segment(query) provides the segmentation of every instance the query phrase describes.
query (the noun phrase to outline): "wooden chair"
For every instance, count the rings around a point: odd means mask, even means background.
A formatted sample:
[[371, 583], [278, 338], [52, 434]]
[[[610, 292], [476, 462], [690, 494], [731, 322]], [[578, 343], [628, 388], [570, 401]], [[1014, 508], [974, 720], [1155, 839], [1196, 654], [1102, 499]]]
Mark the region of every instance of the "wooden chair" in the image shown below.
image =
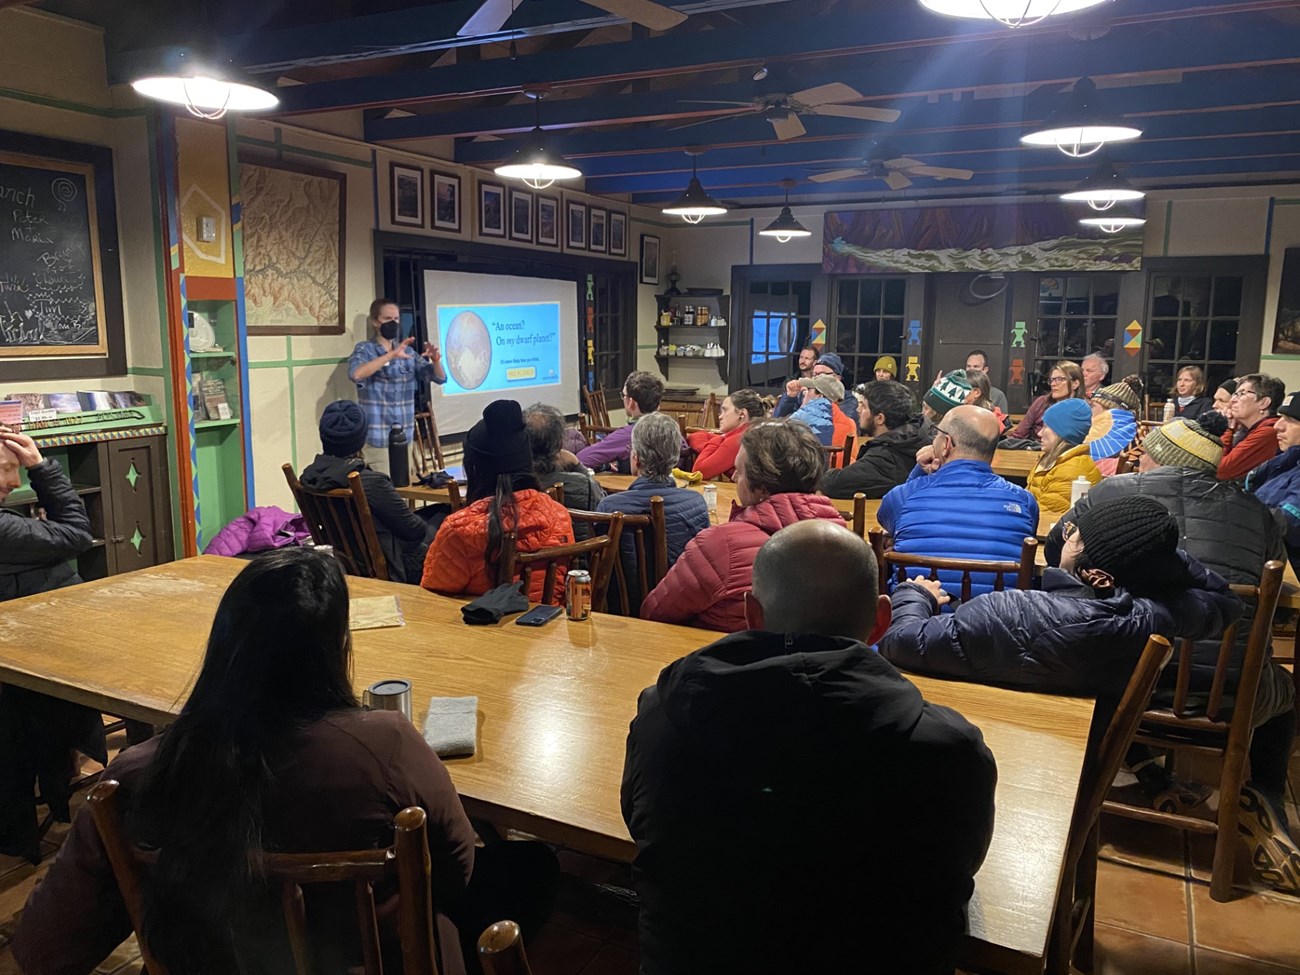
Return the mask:
[[[852, 519], [848, 527], [865, 540], [868, 539], [868, 524], [865, 493], [856, 492], [853, 497]], [[879, 554], [877, 558], [879, 565]]]
[[315, 544], [333, 545], [335, 555], [342, 563], [346, 574], [388, 581], [388, 567], [375, 531], [369, 507], [358, 472], [348, 474], [348, 488], [317, 491], [302, 485], [290, 464], [284, 464], [282, 468], [298, 507], [307, 523]]
[[1069, 975], [1071, 961], [1084, 972], [1092, 971], [1099, 818], [1107, 791], [1121, 767], [1143, 713], [1149, 705], [1158, 677], [1170, 658], [1173, 649], [1164, 637], [1151, 635], [1116, 707], [1112, 710], [1100, 700], [1095, 711], [1066, 848], [1061, 884], [1048, 946], [1046, 972], [1050, 975]]
[[[620, 554], [615, 556], [613, 577], [619, 601], [618, 614], [637, 618], [640, 602], [654, 588], [667, 572], [666, 527], [663, 498], [657, 495], [650, 498], [650, 513], [643, 515], [621, 514], [623, 535], [630, 535], [633, 541], [637, 589], [631, 590], [628, 583], [627, 569]], [[592, 534], [608, 533], [614, 514], [583, 511], [570, 511], [574, 525], [583, 524], [590, 526]], [[635, 600], [631, 599], [633, 591], [638, 595]], [[605, 605], [608, 611], [608, 597]]]
[[545, 493], [560, 504], [563, 505], [565, 492], [563, 483], [557, 482], [545, 489]]
[[507, 532], [498, 561], [498, 585], [519, 578], [524, 582], [524, 593], [531, 593], [531, 574], [537, 570], [545, 572], [541, 603], [555, 606], [563, 602], [565, 574], [570, 566], [585, 562], [592, 579], [592, 607], [594, 611], [604, 611], [609, 584], [618, 557], [623, 518], [622, 513], [613, 513], [608, 528], [608, 533], [582, 542], [544, 548], [531, 552], [518, 552], [515, 532]]
[[613, 432], [616, 428], [611, 425], [608, 412], [606, 394], [603, 389], [593, 391], [583, 387], [583, 395], [586, 411], [579, 416], [579, 427], [580, 431], [589, 444], [595, 443], [599, 434]]
[[438, 433], [435, 416], [429, 412], [415, 413], [414, 442], [412, 446], [412, 455], [416, 472], [419, 476], [423, 476], [435, 470], [446, 470], [446, 464]]
[[[383, 972], [372, 885], [396, 882], [398, 891], [398, 927], [405, 975], [437, 975], [427, 838], [427, 818], [424, 809], [410, 806], [400, 811], [394, 819], [395, 844], [387, 848], [312, 854], [253, 854], [271, 885], [278, 885], [297, 975], [309, 975], [313, 970], [302, 886], [323, 883], [349, 883], [353, 886], [365, 975], [379, 975]], [[151, 953], [142, 933], [143, 896], [149, 864], [157, 860], [157, 854], [133, 845], [126, 836], [117, 799], [118, 781], [106, 780], [93, 787], [86, 802], [100, 836], [139, 945], [144, 965], [150, 975], [168, 975], [168, 971]]]
[[1253, 711], [1269, 643], [1283, 569], [1281, 561], [1266, 562], [1259, 586], [1233, 585], [1231, 589], [1244, 600], [1255, 603], [1255, 613], [1242, 657], [1241, 676], [1235, 688], [1228, 686], [1228, 666], [1236, 653], [1235, 638], [1239, 627], [1235, 624], [1223, 633], [1213, 680], [1205, 704], [1189, 698], [1193, 651], [1191, 640], [1180, 641], [1178, 667], [1172, 705], [1145, 711], [1135, 737], [1137, 742], [1159, 750], [1183, 750], [1218, 756], [1222, 761], [1217, 819], [1212, 821], [1174, 812], [1167, 812], [1110, 800], [1103, 805], [1107, 813], [1216, 836], [1210, 891], [1214, 901], [1231, 899], [1238, 829], [1240, 791], [1246, 779], [1246, 767], [1253, 730]]
[[828, 469], [841, 468], [851, 462], [853, 444], [855, 439], [853, 435], [846, 435], [842, 444], [822, 447]]
[[515, 922], [506, 920], [497, 922], [483, 931], [478, 940], [477, 946], [480, 963], [485, 975], [533, 975], [525, 951], [521, 931]]
[[870, 531], [869, 536], [879, 567], [880, 593], [886, 595], [889, 591], [890, 574], [894, 573], [896, 583], [909, 579], [908, 569], [917, 568], [928, 570], [927, 579], [938, 580], [939, 571], [961, 572], [961, 602], [971, 599], [972, 576], [978, 574], [991, 574], [995, 577], [993, 587], [996, 592], [1005, 589], [1005, 577], [1015, 575], [1015, 588], [1026, 590], [1032, 588], [1038, 542], [1036, 538], [1024, 537], [1020, 561], [973, 560], [914, 554], [899, 553], [893, 550], [891, 536], [881, 528]]

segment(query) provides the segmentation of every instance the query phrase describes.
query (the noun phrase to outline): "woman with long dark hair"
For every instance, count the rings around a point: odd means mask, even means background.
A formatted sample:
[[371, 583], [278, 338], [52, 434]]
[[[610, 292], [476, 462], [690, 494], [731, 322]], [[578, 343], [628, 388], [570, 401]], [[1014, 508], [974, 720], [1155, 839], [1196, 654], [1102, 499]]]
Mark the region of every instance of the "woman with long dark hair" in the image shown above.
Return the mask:
[[[567, 509], [542, 491], [533, 469], [532, 451], [519, 404], [511, 400], [497, 400], [485, 407], [482, 419], [472, 427], [465, 439], [464, 457], [469, 503], [445, 519], [426, 555], [421, 585], [426, 589], [449, 594], [480, 595], [495, 587], [503, 540], [508, 532], [515, 531], [518, 552], [573, 543], [573, 530]], [[539, 599], [545, 574], [534, 573], [533, 598]]]
[[[302, 852], [375, 848], [391, 844], [393, 816], [405, 806], [420, 805], [428, 814], [434, 905], [439, 912], [463, 895], [474, 863], [474, 834], [446, 770], [407, 718], [397, 712], [361, 710], [351, 687], [348, 589], [337, 561], [309, 550], [284, 548], [261, 556], [240, 572], [220, 600], [197, 682], [178, 719], [163, 735], [120, 753], [104, 775], [119, 781], [130, 838], [159, 851], [144, 893], [143, 929], [152, 953], [174, 974], [292, 971], [277, 895], [264, 891], [247, 855], [254, 850]], [[89, 972], [131, 932], [128, 919], [91, 816], [78, 814], [59, 857], [30, 897], [13, 943], [14, 956], [27, 974]], [[308, 893], [318, 970], [341, 971], [360, 954], [351, 890]], [[464, 972], [455, 928], [440, 914], [441, 971]], [[380, 904], [396, 891], [375, 890]]]

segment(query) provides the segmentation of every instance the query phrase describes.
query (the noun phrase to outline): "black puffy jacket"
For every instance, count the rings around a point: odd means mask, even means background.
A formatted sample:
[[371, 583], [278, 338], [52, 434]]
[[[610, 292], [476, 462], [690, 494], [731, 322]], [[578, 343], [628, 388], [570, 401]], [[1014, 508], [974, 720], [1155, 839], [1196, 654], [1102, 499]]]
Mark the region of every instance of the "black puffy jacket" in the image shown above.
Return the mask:
[[17, 510], [0, 508], [0, 601], [17, 598], [75, 584], [81, 581], [70, 561], [93, 545], [93, 539], [85, 506], [56, 460], [48, 458], [28, 470], [29, 482], [46, 514], [45, 520], [32, 518]]
[[1041, 591], [1015, 589], [981, 594], [947, 614], [937, 615], [937, 603], [927, 590], [911, 582], [897, 586], [892, 596], [892, 623], [879, 644], [880, 653], [901, 669], [923, 674], [1049, 693], [1113, 695], [1126, 684], [1150, 635], [1199, 639], [1217, 635], [1240, 616], [1244, 607], [1223, 579], [1183, 553], [1193, 586], [1161, 603], [1117, 590], [1105, 597], [1062, 569], [1049, 568], [1043, 575]]
[[916, 463], [915, 457], [918, 450], [932, 441], [934, 437], [933, 429], [928, 422], [918, 417], [905, 425], [864, 442], [859, 450], [855, 462], [842, 469], [831, 469], [824, 474], [818, 488], [821, 493], [833, 498], [848, 499], [859, 491], [869, 499], [880, 499], [894, 487], [905, 482]]
[[[1186, 468], [1162, 467], [1150, 471], [1110, 477], [1094, 487], [1052, 528], [1045, 552], [1049, 565], [1058, 565], [1062, 543], [1062, 522], [1073, 521], [1093, 504], [1139, 494], [1154, 498], [1167, 508], [1177, 521], [1181, 532], [1179, 547], [1230, 583], [1257, 585], [1265, 562], [1272, 559], [1286, 561], [1286, 550], [1280, 530], [1268, 508], [1236, 482], [1218, 480], [1215, 474]], [[1219, 639], [1199, 641], [1194, 650], [1193, 689], [1208, 689], [1212, 681], [1220, 646]], [[1236, 640], [1239, 648], [1244, 648], [1253, 612], [1248, 606]], [[1172, 686], [1177, 670], [1170, 666], [1162, 676], [1161, 686]], [[1234, 684], [1240, 664], [1239, 654], [1230, 667], [1230, 683]]]

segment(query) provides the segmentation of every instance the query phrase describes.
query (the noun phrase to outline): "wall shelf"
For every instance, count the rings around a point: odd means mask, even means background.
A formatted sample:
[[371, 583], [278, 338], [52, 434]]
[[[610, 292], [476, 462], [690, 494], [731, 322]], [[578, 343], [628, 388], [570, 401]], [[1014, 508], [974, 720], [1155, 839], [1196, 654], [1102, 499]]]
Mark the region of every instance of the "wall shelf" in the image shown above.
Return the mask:
[[204, 420], [195, 422], [195, 430], [201, 430], [217, 428], [238, 426], [240, 422], [240, 418], [230, 418], [228, 419]]
[[194, 351], [190, 353], [191, 359], [236, 359], [236, 353], [232, 350], [228, 351]]

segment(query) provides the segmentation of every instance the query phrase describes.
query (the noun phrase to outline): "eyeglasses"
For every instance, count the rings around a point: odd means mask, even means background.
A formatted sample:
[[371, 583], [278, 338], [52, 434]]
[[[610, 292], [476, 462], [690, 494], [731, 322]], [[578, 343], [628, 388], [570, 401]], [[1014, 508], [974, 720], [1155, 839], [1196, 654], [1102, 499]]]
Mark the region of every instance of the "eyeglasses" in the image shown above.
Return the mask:
[[1062, 384], [1067, 382], [1067, 378], [1062, 376], [1054, 376], [1049, 378], [1049, 385], [1055, 385]]
[[1231, 394], [1231, 398], [1235, 399], [1244, 397], [1248, 395], [1252, 395], [1257, 396], [1258, 394], [1255, 390], [1247, 389], [1244, 390], [1239, 388]]
[[952, 440], [951, 434], [947, 431], [940, 428], [936, 427], [935, 431], [935, 435], [934, 439], [937, 440], [941, 436], [946, 437], [950, 440]]

